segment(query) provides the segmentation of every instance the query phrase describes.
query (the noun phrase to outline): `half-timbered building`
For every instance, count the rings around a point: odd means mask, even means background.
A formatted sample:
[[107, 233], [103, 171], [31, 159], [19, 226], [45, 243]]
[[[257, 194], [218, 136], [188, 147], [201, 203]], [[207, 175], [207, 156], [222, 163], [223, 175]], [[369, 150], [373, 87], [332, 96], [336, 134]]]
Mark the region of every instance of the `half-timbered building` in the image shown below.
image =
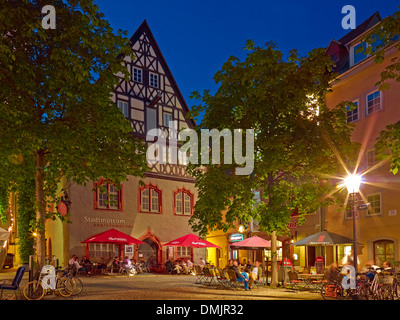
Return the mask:
[[[193, 178], [187, 174], [184, 159], [180, 158], [177, 164], [154, 164], [144, 179], [130, 176], [118, 190], [112, 182], [99, 180], [82, 187], [69, 182], [71, 224], [49, 222], [47, 226], [47, 251], [61, 260], [60, 264], [66, 263], [73, 253], [79, 256], [88, 255], [91, 261], [104, 262], [115, 256], [128, 256], [139, 260], [143, 257], [149, 261], [153, 267], [161, 267], [168, 258], [190, 258], [196, 261], [205, 256], [205, 249], [192, 250], [184, 247], [163, 247], [162, 244], [192, 232], [188, 222], [192, 214], [197, 195]], [[170, 133], [169, 126], [172, 121], [176, 124], [174, 129], [179, 131], [185, 128], [191, 128], [195, 125], [194, 121], [186, 118], [186, 114], [189, 110], [181, 92], [146, 21], [144, 21], [130, 39], [135, 59], [125, 58], [124, 62], [130, 73], [129, 82], [120, 77], [120, 84], [114, 89], [113, 98], [116, 105], [131, 124], [133, 135], [145, 139], [150, 129], [161, 129], [168, 139]], [[85, 245], [81, 242], [96, 234], [106, 231], [111, 227], [145, 242], [139, 246], [127, 246], [121, 247], [115, 244], [99, 243]], [[93, 188], [97, 184], [102, 184], [104, 188]], [[141, 179], [145, 185], [139, 183]]]

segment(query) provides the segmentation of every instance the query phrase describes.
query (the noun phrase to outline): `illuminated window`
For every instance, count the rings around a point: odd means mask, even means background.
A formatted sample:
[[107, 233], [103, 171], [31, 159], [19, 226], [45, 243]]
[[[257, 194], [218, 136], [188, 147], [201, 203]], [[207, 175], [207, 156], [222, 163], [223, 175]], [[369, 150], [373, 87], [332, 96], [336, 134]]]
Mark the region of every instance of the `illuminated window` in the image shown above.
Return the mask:
[[162, 194], [161, 190], [156, 186], [150, 184], [139, 188], [139, 211], [143, 213], [161, 213], [161, 205], [162, 197], [161, 199]]
[[393, 263], [395, 259], [395, 246], [393, 241], [389, 240], [381, 240], [374, 242], [374, 260], [377, 266], [382, 266], [383, 262], [388, 262]]
[[177, 247], [177, 258], [187, 258], [191, 257], [191, 247]]

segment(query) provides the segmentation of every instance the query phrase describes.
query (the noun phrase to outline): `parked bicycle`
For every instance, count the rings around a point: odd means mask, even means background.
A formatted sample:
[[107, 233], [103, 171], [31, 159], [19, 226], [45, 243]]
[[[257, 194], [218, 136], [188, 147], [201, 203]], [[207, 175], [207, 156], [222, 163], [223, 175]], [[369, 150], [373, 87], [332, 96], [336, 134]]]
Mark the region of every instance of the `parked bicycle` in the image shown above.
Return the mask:
[[[71, 295], [75, 296], [81, 293], [83, 289], [83, 284], [81, 280], [71, 272], [71, 268], [70, 267], [66, 267], [62, 270], [58, 270], [57, 273], [57, 277], [62, 278], [67, 278], [74, 282], [74, 290]], [[69, 290], [69, 286], [65, 289]]]
[[45, 294], [54, 294], [62, 296], [67, 297], [71, 296], [75, 289], [75, 283], [70, 278], [66, 277], [58, 277], [54, 267], [50, 265], [45, 265], [42, 269], [38, 276], [38, 279], [28, 282], [24, 287], [22, 292], [24, 297], [28, 300], [39, 300], [43, 298]]

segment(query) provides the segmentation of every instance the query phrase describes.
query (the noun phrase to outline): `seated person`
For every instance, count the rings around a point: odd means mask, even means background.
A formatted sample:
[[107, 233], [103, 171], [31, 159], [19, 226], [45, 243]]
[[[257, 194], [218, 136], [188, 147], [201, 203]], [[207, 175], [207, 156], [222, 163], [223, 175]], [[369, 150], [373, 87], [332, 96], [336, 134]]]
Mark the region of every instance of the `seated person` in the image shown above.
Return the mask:
[[237, 281], [244, 282], [244, 284], [245, 290], [249, 290], [249, 280], [248, 276], [246, 272], [243, 272], [241, 273], [238, 268], [238, 262], [236, 261], [234, 261], [232, 266], [231, 266], [228, 268], [234, 271], [236, 275]]
[[249, 275], [250, 280], [249, 283], [249, 288], [251, 289], [254, 282], [255, 282], [259, 279], [259, 275], [260, 275], [262, 270], [261, 269], [259, 266], [259, 261], [256, 261], [253, 266]]
[[87, 265], [80, 265], [78, 261], [78, 257], [75, 257], [75, 260], [73, 265], [74, 273], [72, 274], [76, 275], [76, 273], [83, 270], [85, 272], [86, 276], [88, 276], [92, 273], [89, 270]]
[[174, 267], [174, 271], [178, 274], [179, 274], [183, 271], [183, 267], [181, 265], [181, 261], [177, 260], [176, 259]]
[[112, 271], [119, 271], [120, 269], [120, 264], [119, 259], [118, 257], [114, 257], [111, 268], [112, 268]]
[[168, 272], [172, 274], [174, 269], [174, 265], [172, 261], [171, 260], [170, 258], [169, 261], [168, 259], [164, 265], [167, 271]]

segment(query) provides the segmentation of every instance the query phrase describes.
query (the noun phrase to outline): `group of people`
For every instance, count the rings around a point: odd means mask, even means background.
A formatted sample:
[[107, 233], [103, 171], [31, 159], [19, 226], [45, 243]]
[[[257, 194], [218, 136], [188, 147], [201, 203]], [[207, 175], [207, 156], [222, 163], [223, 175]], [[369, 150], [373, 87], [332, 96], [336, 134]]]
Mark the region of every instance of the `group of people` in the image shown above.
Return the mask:
[[[326, 271], [327, 280], [330, 281], [337, 280], [339, 275], [343, 275], [342, 279], [341, 284], [344, 289], [355, 290], [356, 288], [356, 281], [357, 277], [353, 259], [351, 254], [342, 260], [343, 266], [341, 270], [338, 269], [338, 265], [335, 263], [331, 264], [330, 268]], [[390, 262], [384, 261], [381, 267], [377, 266], [371, 261], [365, 265], [365, 267], [360, 271], [366, 274], [372, 281], [376, 273], [383, 271], [393, 274], [395, 271], [391, 266]]]
[[127, 272], [134, 273], [146, 272], [150, 273], [150, 270], [148, 261], [143, 257], [141, 258], [139, 262], [138, 262], [134, 259], [129, 259], [129, 257], [125, 256], [124, 260], [120, 261], [119, 257], [114, 257], [110, 266], [113, 272], [115, 271], [119, 272], [123, 270], [126, 270]]
[[[262, 272], [259, 261], [257, 261], [253, 264], [251, 260], [247, 261], [249, 262], [243, 261], [242, 266], [238, 260], [229, 260], [228, 270], [232, 270], [235, 272], [237, 281], [244, 282], [244, 287], [246, 291], [252, 289], [254, 282], [258, 280]], [[244, 267], [242, 272], [241, 267]]]
[[[174, 259], [169, 259], [166, 261], [165, 266], [166, 270], [172, 274], [176, 273], [177, 274], [189, 274], [193, 273], [194, 263], [188, 258], [184, 259], [178, 259], [174, 261], [172, 260]], [[201, 259], [199, 265], [205, 264], [205, 260]]]
[[[73, 274], [75, 275], [79, 272], [82, 271], [84, 272], [86, 276], [90, 276], [92, 274], [91, 269], [92, 271], [92, 262], [85, 256], [84, 255], [80, 262], [79, 259], [76, 255], [73, 255], [69, 261], [68, 264], [69, 268], [71, 268]], [[101, 264], [98, 264], [97, 267], [98, 269], [105, 268], [105, 265]]]

